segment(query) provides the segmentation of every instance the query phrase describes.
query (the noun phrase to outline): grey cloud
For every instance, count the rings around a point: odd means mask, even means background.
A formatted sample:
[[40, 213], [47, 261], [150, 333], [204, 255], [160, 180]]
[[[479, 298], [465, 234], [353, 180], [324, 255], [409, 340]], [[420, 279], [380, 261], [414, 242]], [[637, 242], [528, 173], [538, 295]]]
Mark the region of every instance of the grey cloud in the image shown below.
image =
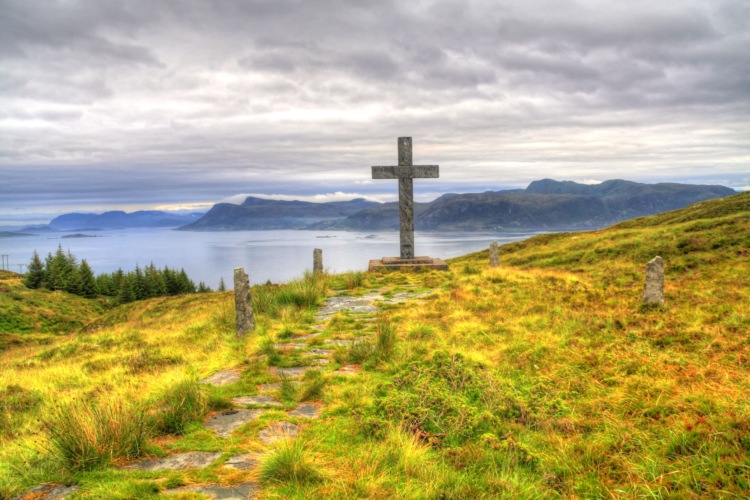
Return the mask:
[[[583, 175], [604, 178], [615, 171], [645, 178], [662, 169], [690, 177], [704, 169], [723, 179], [746, 167], [750, 77], [750, 7], [742, 0], [602, 3], [583, 0], [374, 2], [272, 0], [243, 2], [185, 0], [181, 1], [17, 2], [0, 0], [0, 176], [17, 180], [17, 186], [0, 194], [0, 213], [8, 203], [45, 203], [57, 196], [153, 199], [198, 196], [221, 198], [236, 191], [257, 192], [250, 184], [277, 185], [298, 192], [340, 186], [367, 178], [367, 168], [381, 156], [393, 159], [393, 140], [398, 135], [414, 135], [420, 157], [446, 165], [446, 182], [475, 186], [497, 184], [501, 174], [521, 183], [519, 164], [530, 178], [567, 174], [573, 166]], [[91, 188], [79, 189], [74, 184], [89, 180]]]

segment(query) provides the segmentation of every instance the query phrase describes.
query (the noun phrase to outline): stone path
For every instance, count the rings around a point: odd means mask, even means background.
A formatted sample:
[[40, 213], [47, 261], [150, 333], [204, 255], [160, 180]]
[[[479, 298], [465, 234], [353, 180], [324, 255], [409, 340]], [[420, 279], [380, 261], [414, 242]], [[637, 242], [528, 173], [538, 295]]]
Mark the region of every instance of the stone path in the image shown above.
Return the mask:
[[[424, 296], [432, 292], [418, 293], [403, 292], [387, 298], [378, 292], [372, 292], [359, 297], [331, 297], [315, 316], [318, 323], [311, 327], [316, 332], [295, 336], [286, 342], [277, 342], [274, 347], [284, 355], [298, 356], [307, 364], [303, 366], [269, 367], [268, 372], [275, 377], [299, 386], [307, 371], [318, 369], [323, 374], [348, 377], [357, 375], [362, 368], [357, 365], [344, 365], [335, 370], [326, 369], [336, 352], [330, 345], [342, 349], [368, 338], [371, 334], [361, 332], [378, 319], [373, 315], [380, 310], [376, 303], [393, 304]], [[283, 411], [284, 404], [273, 396], [281, 387], [283, 382], [270, 382], [256, 386], [257, 391], [265, 394], [237, 396], [231, 399], [235, 408], [210, 415], [203, 425], [222, 439], [231, 438], [234, 431], [251, 421], [257, 420], [271, 410]], [[155, 471], [201, 469], [212, 466], [222, 458], [223, 452], [188, 451], [163, 458], [148, 459], [120, 468], [126, 470]], [[250, 481], [225, 487], [218, 484], [194, 485], [165, 490], [166, 494], [196, 492], [218, 500], [253, 499], [260, 491], [260, 484]], [[258, 432], [258, 440], [267, 447], [283, 439], [294, 439], [300, 432], [303, 425], [284, 420], [270, 422]], [[344, 338], [328, 338], [326, 331], [327, 322], [343, 310], [350, 314], [357, 326], [351, 332], [360, 332], [358, 339]], [[79, 486], [51, 485], [39, 485], [15, 499], [62, 499], [79, 490]], [[259, 466], [263, 452], [252, 452], [229, 456], [221, 466], [238, 471], [252, 471]], [[285, 412], [288, 417], [297, 421], [320, 418], [324, 408], [321, 403], [301, 402], [293, 409]], [[200, 383], [215, 386], [224, 386], [241, 381], [241, 372], [238, 368], [220, 371], [200, 381]]]
[[221, 452], [205, 452], [196, 451], [177, 454], [161, 459], [151, 459], [135, 463], [124, 467], [124, 469], [131, 469], [147, 471], [176, 470], [182, 470], [196, 468], [204, 468], [209, 466], [215, 462], [222, 454]]
[[167, 490], [165, 494], [173, 494], [193, 492], [206, 495], [216, 500], [243, 500], [255, 498], [255, 494], [259, 492], [260, 488], [259, 484], [254, 482], [247, 482], [230, 486], [208, 485], [183, 487]]
[[48, 500], [58, 500], [63, 499], [76, 492], [80, 489], [78, 486], [72, 485], [43, 484], [31, 489], [20, 495], [12, 498], [11, 500], [41, 499]]

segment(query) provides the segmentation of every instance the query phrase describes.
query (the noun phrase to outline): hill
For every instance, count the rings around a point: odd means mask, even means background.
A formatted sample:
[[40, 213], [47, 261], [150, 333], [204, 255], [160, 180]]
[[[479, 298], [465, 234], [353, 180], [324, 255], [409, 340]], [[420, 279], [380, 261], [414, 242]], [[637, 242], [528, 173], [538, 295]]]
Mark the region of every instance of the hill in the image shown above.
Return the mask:
[[257, 230], [298, 229], [320, 221], [331, 219], [340, 219], [378, 204], [361, 199], [354, 199], [349, 201], [317, 203], [297, 201], [272, 200], [249, 197], [240, 205], [222, 203], [214, 205], [203, 217], [196, 221], [180, 228], [182, 230], [219, 231], [230, 230]]
[[[93, 213], [72, 213], [64, 214], [54, 218], [48, 225], [50, 229], [63, 231], [80, 230], [101, 230], [154, 227], [177, 227], [194, 221], [204, 215], [200, 213], [180, 214], [163, 211], [148, 210], [129, 213], [122, 211], [110, 211], [99, 214]], [[40, 227], [31, 227], [28, 231], [39, 231]]]
[[[415, 210], [415, 227], [419, 230], [442, 231], [483, 231], [509, 229], [580, 229], [601, 227], [635, 217], [654, 214], [683, 207], [704, 200], [727, 196], [735, 193], [732, 189], [721, 186], [677, 184], [673, 183], [645, 184], [622, 180], [609, 180], [597, 185], [586, 185], [573, 182], [545, 179], [530, 183], [527, 189], [465, 194], [447, 194]], [[398, 211], [394, 208], [386, 212], [385, 208], [373, 207], [340, 221], [317, 224], [311, 227], [317, 229], [394, 230], [398, 228]]]
[[[75, 484], [83, 497], [141, 498], [169, 492], [254, 491], [271, 498], [445, 498], [664, 497], [687, 498], [746, 497], [750, 488], [746, 465], [750, 462], [750, 260], [750, 194], [743, 193], [591, 232], [546, 234], [501, 247], [501, 267], [489, 268], [487, 250], [452, 260], [449, 272], [325, 275], [282, 285], [252, 288], [258, 330], [243, 341], [233, 338], [232, 292], [154, 299], [109, 309], [75, 335], [48, 338], [44, 345], [29, 344], [0, 353], [0, 495], [12, 496], [43, 482]], [[657, 254], [664, 258], [666, 303], [661, 308], [641, 305], [644, 264]], [[187, 469], [163, 470], [167, 461], [192, 450], [213, 458]], [[211, 424], [243, 416], [249, 419], [220, 437]], [[119, 469], [145, 455], [152, 457], [150, 470]], [[229, 381], [226, 385], [198, 384], [194, 381], [218, 372]]]

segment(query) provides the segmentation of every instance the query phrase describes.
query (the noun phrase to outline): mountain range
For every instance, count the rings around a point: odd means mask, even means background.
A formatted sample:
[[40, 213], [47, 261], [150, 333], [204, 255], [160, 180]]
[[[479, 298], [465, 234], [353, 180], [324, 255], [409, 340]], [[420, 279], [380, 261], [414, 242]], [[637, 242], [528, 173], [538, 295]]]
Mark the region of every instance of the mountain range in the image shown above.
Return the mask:
[[364, 200], [360, 198], [342, 202], [335, 202], [317, 203], [297, 201], [270, 200], [253, 197], [247, 197], [245, 201], [240, 205], [225, 203], [216, 204], [200, 219], [178, 229], [185, 230], [210, 231], [243, 230], [303, 229], [314, 223], [325, 223], [340, 220], [364, 210], [375, 207], [378, 203]]
[[[543, 229], [548, 230], [579, 229], [603, 227], [620, 221], [680, 208], [700, 201], [727, 196], [736, 192], [724, 186], [668, 183], [646, 184], [623, 180], [610, 180], [594, 185], [545, 179], [531, 182], [526, 189], [521, 189], [460, 194], [446, 194], [429, 203], [414, 203], [415, 229], [438, 231], [486, 231], [510, 229]], [[207, 231], [267, 229], [363, 230], [367, 231], [398, 230], [398, 202], [380, 204], [360, 199], [343, 202], [317, 203], [271, 200], [248, 197], [242, 205], [223, 203], [215, 205], [200, 219], [179, 229]]]
[[176, 227], [191, 223], [201, 218], [204, 213], [193, 213], [183, 214], [164, 211], [152, 211], [139, 211], [128, 213], [121, 211], [109, 211], [101, 214], [91, 213], [66, 213], [55, 218], [47, 225], [33, 226], [24, 229], [24, 232], [44, 232], [48, 231], [103, 230], [154, 227]]

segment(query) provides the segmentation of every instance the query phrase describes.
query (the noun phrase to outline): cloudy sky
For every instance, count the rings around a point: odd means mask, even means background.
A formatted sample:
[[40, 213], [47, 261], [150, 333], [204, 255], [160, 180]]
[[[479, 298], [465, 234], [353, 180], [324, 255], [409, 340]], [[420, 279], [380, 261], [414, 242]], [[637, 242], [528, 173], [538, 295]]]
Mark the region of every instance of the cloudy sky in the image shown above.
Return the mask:
[[218, 201], [252, 193], [315, 200], [340, 199], [363, 196], [385, 201], [396, 199], [396, 182], [371, 179], [370, 166], [395, 164], [398, 136], [413, 136], [415, 164], [440, 164], [441, 178], [415, 182], [417, 199], [428, 200], [444, 192], [474, 192], [524, 186], [539, 178], [592, 182], [618, 177], [643, 182], [682, 182], [720, 184], [750, 190], [750, 3], [746, 0], [606, 0], [384, 1], [284, 0], [244, 1], [0, 0], [0, 222], [41, 220], [63, 212], [153, 208], [206, 208]]

